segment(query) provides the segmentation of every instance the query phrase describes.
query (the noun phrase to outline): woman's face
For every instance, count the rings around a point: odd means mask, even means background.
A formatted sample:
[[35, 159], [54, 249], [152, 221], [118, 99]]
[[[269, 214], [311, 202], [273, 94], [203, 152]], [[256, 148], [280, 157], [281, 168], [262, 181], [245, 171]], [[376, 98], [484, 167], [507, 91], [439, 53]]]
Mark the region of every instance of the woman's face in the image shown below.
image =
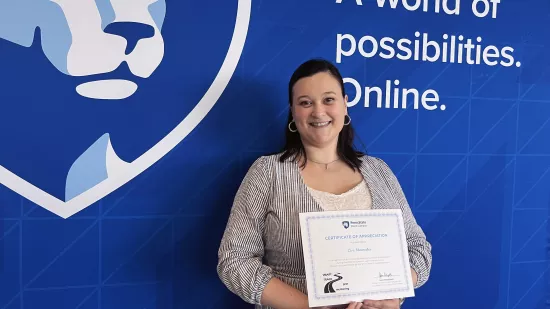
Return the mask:
[[329, 72], [321, 72], [309, 77], [303, 78], [296, 82], [293, 88], [292, 107], [292, 115], [299, 133], [304, 144], [319, 147], [324, 147], [333, 143], [337, 143], [338, 136], [344, 125], [345, 115], [347, 115], [347, 97], [342, 97], [342, 90], [338, 81]]

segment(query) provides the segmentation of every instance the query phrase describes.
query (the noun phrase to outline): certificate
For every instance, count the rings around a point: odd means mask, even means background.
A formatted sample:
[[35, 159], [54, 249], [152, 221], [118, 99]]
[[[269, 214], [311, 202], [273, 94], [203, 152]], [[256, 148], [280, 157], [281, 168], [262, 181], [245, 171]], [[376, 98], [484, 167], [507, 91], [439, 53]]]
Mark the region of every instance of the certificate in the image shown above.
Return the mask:
[[382, 210], [360, 210], [299, 213], [309, 302], [310, 307], [346, 304], [352, 301], [375, 300], [411, 297], [415, 296], [410, 267], [406, 238], [401, 210], [395, 209], [386, 209]]

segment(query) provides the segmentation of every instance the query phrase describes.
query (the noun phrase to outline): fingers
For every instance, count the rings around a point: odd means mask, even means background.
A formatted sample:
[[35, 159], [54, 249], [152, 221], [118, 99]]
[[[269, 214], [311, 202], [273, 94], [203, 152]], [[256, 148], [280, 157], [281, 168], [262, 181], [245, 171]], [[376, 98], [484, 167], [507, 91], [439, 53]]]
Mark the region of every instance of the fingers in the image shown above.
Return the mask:
[[364, 307], [362, 308], [371, 309], [398, 309], [399, 307], [399, 300], [393, 299], [391, 300], [365, 300], [363, 303]]
[[366, 308], [367, 309], [383, 309], [385, 308], [380, 305], [381, 304], [372, 303], [374, 302], [370, 302], [367, 304], [363, 303], [363, 305], [362, 309]]
[[363, 305], [363, 303], [359, 302], [353, 302], [348, 305], [347, 309], [361, 309]]
[[383, 307], [383, 302], [385, 301], [369, 300], [367, 300], [363, 302], [363, 304], [366, 308], [371, 309], [385, 309], [384, 305]]
[[[369, 301], [368, 302], [364, 302], [363, 305], [362, 309], [383, 309], [384, 307], [378, 303], [377, 302]], [[365, 304], [366, 303], [368, 304]]]

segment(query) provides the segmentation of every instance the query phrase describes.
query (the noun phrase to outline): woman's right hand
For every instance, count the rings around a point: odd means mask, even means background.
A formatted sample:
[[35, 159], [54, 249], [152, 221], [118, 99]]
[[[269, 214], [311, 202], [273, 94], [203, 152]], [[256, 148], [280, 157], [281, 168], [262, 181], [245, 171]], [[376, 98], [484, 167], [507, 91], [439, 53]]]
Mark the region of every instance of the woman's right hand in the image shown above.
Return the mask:
[[327, 306], [321, 307], [317, 307], [311, 309], [361, 309], [363, 304], [360, 302], [352, 302], [352, 303], [345, 305]]

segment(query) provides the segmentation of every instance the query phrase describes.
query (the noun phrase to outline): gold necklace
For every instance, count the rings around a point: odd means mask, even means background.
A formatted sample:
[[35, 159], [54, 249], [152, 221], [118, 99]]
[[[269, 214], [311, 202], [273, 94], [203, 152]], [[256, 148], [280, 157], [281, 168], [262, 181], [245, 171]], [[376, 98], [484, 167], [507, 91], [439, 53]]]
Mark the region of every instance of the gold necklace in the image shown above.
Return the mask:
[[325, 165], [325, 169], [328, 169], [328, 165], [341, 159], [338, 158], [332, 161], [327, 163], [319, 162], [316, 161], [308, 158], [307, 160], [318, 164], [323, 164]]

